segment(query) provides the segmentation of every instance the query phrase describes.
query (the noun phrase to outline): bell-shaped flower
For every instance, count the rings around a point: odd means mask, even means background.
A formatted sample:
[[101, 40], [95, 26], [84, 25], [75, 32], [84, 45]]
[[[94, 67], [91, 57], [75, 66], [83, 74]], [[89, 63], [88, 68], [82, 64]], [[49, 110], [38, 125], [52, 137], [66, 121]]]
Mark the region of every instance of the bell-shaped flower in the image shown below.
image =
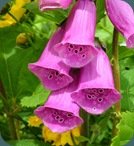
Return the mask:
[[114, 88], [114, 84], [113, 79], [112, 72], [109, 60], [106, 54], [103, 50], [100, 50], [97, 56], [87, 65], [82, 68], [81, 71], [80, 79], [79, 84], [77, 91], [71, 94], [72, 99], [85, 110], [90, 113], [93, 114], [101, 114], [111, 106], [120, 100], [121, 96], [118, 91]]
[[58, 9], [59, 8], [66, 9], [70, 6], [73, 1], [74, 0], [40, 0], [39, 5], [39, 7], [41, 11], [53, 9]]
[[55, 49], [59, 55], [63, 60], [64, 63], [72, 67], [81, 67], [89, 63], [94, 57], [98, 52], [98, 51], [94, 46], [94, 37], [96, 25], [96, 8], [94, 2], [93, 2], [90, 0], [78, 0], [72, 9], [69, 15], [66, 25], [62, 41], [59, 44], [55, 45]]
[[78, 83], [78, 72], [73, 71], [74, 81], [64, 88], [60, 89], [61, 90], [52, 91], [48, 99], [44, 105], [37, 108], [34, 112], [36, 116], [40, 118], [43, 122], [51, 131], [61, 133], [65, 132], [74, 128], [82, 124], [83, 120], [79, 117], [79, 111], [80, 107], [75, 103], [73, 101], [70, 95], [71, 95], [71, 93], [77, 89]]
[[130, 48], [134, 47], [134, 14], [133, 10], [130, 5], [126, 2], [125, 2], [122, 0], [106, 0], [106, 10], [109, 18], [113, 24], [121, 34], [125, 37], [126, 41], [127, 47]]
[[39, 60], [38, 61], [34, 63], [30, 63], [28, 66], [31, 72], [33, 72], [40, 80], [46, 89], [52, 90], [56, 90], [64, 87], [69, 84], [69, 83], [73, 81], [72, 77], [69, 75], [70, 67], [64, 64], [57, 54], [54, 50], [54, 45], [60, 41], [62, 37], [63, 31], [64, 26], [57, 30], [49, 41]]

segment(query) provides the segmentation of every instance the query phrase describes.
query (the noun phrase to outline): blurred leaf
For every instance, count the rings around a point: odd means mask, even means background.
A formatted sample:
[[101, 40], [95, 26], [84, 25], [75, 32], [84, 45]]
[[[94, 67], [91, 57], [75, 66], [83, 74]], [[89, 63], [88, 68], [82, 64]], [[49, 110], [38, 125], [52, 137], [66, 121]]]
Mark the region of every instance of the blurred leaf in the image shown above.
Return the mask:
[[[1, 46], [0, 47], [0, 74], [6, 93], [7, 97], [15, 97], [20, 95], [23, 91], [26, 93], [25, 91], [28, 91], [33, 92], [37, 86], [37, 85], [39, 82], [39, 81], [36, 76], [33, 75], [28, 69], [28, 64], [29, 62], [37, 60], [37, 59], [41, 53], [41, 52], [44, 47], [46, 41], [44, 38], [43, 41], [38, 40], [35, 42], [37, 46], [38, 44], [39, 50], [33, 50], [33, 48], [31, 47], [29, 47], [26, 49], [16, 47], [16, 38], [18, 34], [19, 34], [21, 29], [19, 29], [21, 28], [17, 25], [14, 26], [2, 28], [0, 30], [0, 42]], [[31, 81], [31, 84], [30, 82], [26, 84], [24, 84], [28, 81]], [[29, 78], [28, 79], [28, 80], [25, 79]], [[25, 85], [29, 84], [28, 85], [28, 86]]]
[[18, 84], [18, 79], [17, 77], [22, 64], [24, 58], [22, 58], [26, 53], [26, 51], [24, 50], [16, 50], [15, 48], [16, 42], [16, 38], [20, 31], [20, 29], [17, 25], [15, 26], [8, 27], [2, 28], [0, 30], [0, 74], [5, 90], [8, 97], [14, 97], [16, 93], [16, 89]]
[[134, 60], [134, 57], [129, 57], [131, 58], [127, 58], [120, 61], [120, 66], [121, 82], [121, 93], [123, 97], [121, 101], [122, 106], [122, 110], [134, 111], [134, 62], [133, 64]]
[[119, 130], [118, 135], [112, 139], [112, 143], [111, 146], [123, 146], [131, 140], [134, 134], [134, 112], [131, 112], [133, 113], [126, 111], [128, 112], [124, 112], [122, 115], [122, 118], [120, 122], [117, 126], [117, 127]]
[[31, 139], [26, 139], [24, 140], [13, 141], [7, 142], [12, 146], [51, 146], [51, 143], [46, 143], [42, 141], [36, 140], [31, 140], [33, 139], [29, 140]]
[[124, 59], [128, 57], [134, 56], [134, 49], [129, 49], [124, 46], [120, 46], [119, 49], [119, 60]]
[[84, 142], [86, 141], [90, 142], [90, 140], [86, 137], [83, 136], [79, 136], [75, 138], [80, 142]]
[[63, 20], [67, 18], [68, 12], [67, 10], [63, 10], [59, 9], [57, 10], [45, 11], [43, 12], [39, 10], [38, 2], [32, 2], [25, 5], [26, 10], [27, 9], [31, 12], [38, 15], [43, 17], [49, 21], [52, 21], [58, 24], [60, 24]]
[[36, 89], [32, 96], [28, 96], [24, 97], [21, 101], [21, 105], [23, 106], [30, 107], [36, 107], [36, 106], [44, 103], [47, 99], [50, 93], [50, 91], [44, 89], [43, 85], [41, 83]]
[[100, 0], [98, 0], [96, 1], [97, 13], [97, 22], [98, 22], [105, 16], [104, 12], [105, 14], [105, 0], [101, 0], [101, 3]]

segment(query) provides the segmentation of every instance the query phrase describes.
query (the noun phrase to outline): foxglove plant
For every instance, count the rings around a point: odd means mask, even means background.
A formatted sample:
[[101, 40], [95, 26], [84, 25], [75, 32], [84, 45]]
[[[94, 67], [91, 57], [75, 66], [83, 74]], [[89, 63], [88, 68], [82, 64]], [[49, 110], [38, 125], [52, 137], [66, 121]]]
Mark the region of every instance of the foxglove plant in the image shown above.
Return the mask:
[[73, 1], [74, 0], [40, 0], [39, 5], [39, 7], [41, 11], [53, 9], [61, 8], [66, 9], [70, 6]]
[[126, 38], [126, 43], [128, 48], [130, 48], [134, 47], [134, 14], [133, 10], [129, 4], [128, 3], [121, 0], [107, 0], [105, 1], [106, 3], [106, 10], [109, 18], [118, 31]]
[[54, 45], [58, 43], [59, 43], [60, 39], [61, 40], [64, 29], [64, 26], [63, 26], [57, 30], [49, 41], [40, 58], [37, 62], [33, 63], [30, 63], [28, 66], [31, 72], [33, 72], [40, 80], [46, 89], [53, 90], [57, 90], [64, 87], [69, 84], [69, 83], [73, 81], [72, 77], [69, 75], [70, 67], [66, 66], [62, 61], [54, 50]]
[[103, 50], [100, 49], [98, 54], [88, 65], [84, 66], [81, 70], [81, 74], [78, 88], [75, 92], [71, 94], [72, 99], [79, 105], [88, 112], [92, 114], [100, 114], [104, 112], [107, 109], [120, 100], [121, 96], [118, 92], [114, 87], [112, 72], [109, 60], [106, 54]]
[[51, 131], [61, 133], [72, 129], [82, 124], [83, 120], [79, 117], [79, 111], [80, 107], [75, 103], [73, 101], [70, 95], [71, 95], [72, 92], [75, 91], [78, 85], [78, 80], [79, 72], [77, 71], [72, 71], [71, 73], [74, 79], [74, 81], [64, 88], [60, 89], [61, 90], [52, 91], [52, 92], [48, 98], [48, 99], [44, 105], [39, 107], [34, 111], [35, 115], [39, 117], [47, 127], [51, 129]]
[[55, 49], [59, 55], [63, 60], [64, 63], [71, 67], [81, 67], [89, 63], [94, 57], [97, 53], [98, 51], [94, 46], [94, 37], [96, 25], [96, 8], [94, 2], [93, 2], [90, 0], [78, 0], [72, 9], [69, 15], [66, 25], [62, 41], [59, 44], [55, 45]]

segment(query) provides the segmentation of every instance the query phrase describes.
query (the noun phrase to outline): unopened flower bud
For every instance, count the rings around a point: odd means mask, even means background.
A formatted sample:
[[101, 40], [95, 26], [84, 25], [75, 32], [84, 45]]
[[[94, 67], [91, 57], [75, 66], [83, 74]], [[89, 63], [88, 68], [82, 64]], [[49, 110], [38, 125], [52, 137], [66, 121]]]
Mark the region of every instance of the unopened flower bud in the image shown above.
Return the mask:
[[[28, 43], [28, 39], [25, 33], [21, 33], [17, 36], [16, 40], [16, 44], [19, 45], [26, 45], [24, 44]], [[29, 36], [31, 35], [29, 34], [28, 34]]]

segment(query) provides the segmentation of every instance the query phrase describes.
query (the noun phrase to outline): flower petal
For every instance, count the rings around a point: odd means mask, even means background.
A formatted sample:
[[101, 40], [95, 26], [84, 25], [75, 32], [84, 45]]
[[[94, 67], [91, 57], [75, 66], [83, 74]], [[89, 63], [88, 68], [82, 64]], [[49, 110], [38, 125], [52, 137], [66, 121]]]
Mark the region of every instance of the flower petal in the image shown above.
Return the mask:
[[63, 63], [61, 59], [57, 56], [57, 54], [53, 49], [54, 45], [60, 41], [62, 36], [63, 28], [59, 28], [52, 37], [48, 43], [46, 47], [39, 60], [40, 61], [38, 61], [34, 63], [30, 63], [28, 66], [31, 72], [33, 72], [40, 80], [46, 89], [52, 90], [56, 90], [64, 87], [69, 84], [69, 83], [73, 81], [72, 77], [69, 75], [70, 67], [69, 67]]
[[[51, 131], [56, 132], [62, 133], [66, 131], [70, 130], [82, 124], [83, 121], [82, 120], [79, 116], [79, 110], [80, 108], [76, 103], [75, 104], [70, 96], [70, 94], [75, 90], [76, 90], [78, 83], [78, 72], [74, 72], [73, 77], [75, 78], [74, 81], [66, 87], [62, 89], [55, 91], [54, 92], [53, 90], [44, 106], [39, 107], [34, 111], [35, 115], [39, 117], [47, 127], [51, 129]], [[75, 77], [74, 76], [75, 74]]]
[[134, 14], [133, 10], [129, 4], [128, 3], [121, 0], [106, 0], [106, 10], [109, 18], [113, 24], [120, 32], [126, 39], [127, 43], [127, 47], [130, 48], [134, 47]]
[[53, 9], [61, 8], [66, 9], [70, 6], [73, 1], [74, 0], [40, 0], [39, 6], [41, 10], [42, 11], [46, 10]]
[[92, 114], [100, 114], [102, 113], [112, 105], [120, 100], [121, 96], [119, 93], [114, 87], [112, 72], [109, 60], [107, 56], [103, 50], [100, 50], [96, 58], [94, 58], [94, 60], [87, 65], [81, 69], [81, 73], [79, 85], [77, 92], [72, 93], [71, 96], [74, 101], [84, 109], [88, 112]]
[[61, 42], [55, 46], [55, 49], [59, 55], [63, 60], [64, 63], [72, 67], [81, 67], [85, 65], [90, 62], [97, 53], [98, 52], [96, 48], [94, 46], [94, 39], [96, 24], [96, 8], [94, 2], [93, 2], [89, 0], [78, 0], [72, 9], [69, 16], [66, 24], [65, 31], [63, 38]]

